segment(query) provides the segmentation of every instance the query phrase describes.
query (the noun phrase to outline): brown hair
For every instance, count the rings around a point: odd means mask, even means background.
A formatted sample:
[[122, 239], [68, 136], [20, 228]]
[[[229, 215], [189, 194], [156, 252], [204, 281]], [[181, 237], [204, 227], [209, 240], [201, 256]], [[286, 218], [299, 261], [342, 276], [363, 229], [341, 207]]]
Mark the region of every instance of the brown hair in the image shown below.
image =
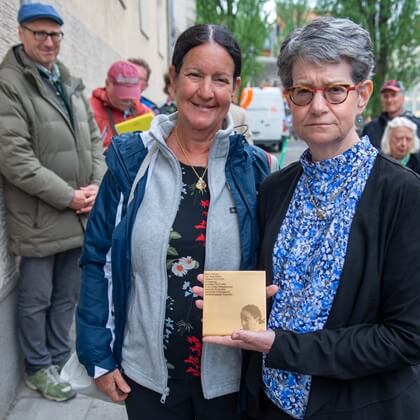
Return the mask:
[[147, 74], [147, 79], [149, 80], [151, 72], [151, 69], [149, 65], [144, 59], [140, 58], [129, 58], [127, 61], [135, 65], [143, 67], [146, 70]]

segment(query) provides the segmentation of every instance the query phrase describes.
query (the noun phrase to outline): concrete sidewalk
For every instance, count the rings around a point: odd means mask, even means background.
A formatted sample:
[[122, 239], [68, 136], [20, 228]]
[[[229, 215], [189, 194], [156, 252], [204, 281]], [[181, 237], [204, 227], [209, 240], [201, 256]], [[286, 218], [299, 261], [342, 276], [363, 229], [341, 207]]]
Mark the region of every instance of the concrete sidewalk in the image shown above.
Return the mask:
[[31, 390], [22, 382], [19, 389], [13, 408], [8, 415], [5, 420], [127, 420], [125, 407], [115, 404], [109, 403], [84, 396], [78, 395], [72, 400], [64, 402], [55, 402], [47, 400], [41, 397], [39, 393]]
[[[74, 398], [65, 402], [58, 402], [50, 401], [42, 397], [39, 393], [28, 388], [22, 380], [18, 390], [14, 404], [5, 419], [0, 420], [127, 420], [125, 406], [111, 403], [95, 399], [79, 394]], [[75, 325], [73, 321], [70, 332], [70, 336], [72, 344], [72, 352], [75, 351]]]

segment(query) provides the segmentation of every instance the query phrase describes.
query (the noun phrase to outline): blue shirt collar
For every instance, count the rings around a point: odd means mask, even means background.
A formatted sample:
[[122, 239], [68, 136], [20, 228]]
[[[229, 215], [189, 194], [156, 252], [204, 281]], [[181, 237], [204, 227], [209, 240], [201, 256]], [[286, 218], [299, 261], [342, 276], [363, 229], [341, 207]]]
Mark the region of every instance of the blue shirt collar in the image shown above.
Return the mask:
[[306, 149], [299, 160], [301, 164], [304, 172], [309, 178], [313, 178], [321, 180], [330, 180], [332, 176], [347, 175], [349, 168], [352, 168], [362, 160], [364, 160], [373, 147], [370, 142], [367, 136], [364, 136], [350, 148], [341, 154], [329, 159], [313, 162], [310, 150]]
[[59, 82], [61, 78], [61, 74], [58, 66], [55, 62], [53, 65], [51, 71], [49, 70], [45, 67], [38, 63], [34, 63], [40, 72], [42, 76], [49, 80], [50, 82], [54, 83]]

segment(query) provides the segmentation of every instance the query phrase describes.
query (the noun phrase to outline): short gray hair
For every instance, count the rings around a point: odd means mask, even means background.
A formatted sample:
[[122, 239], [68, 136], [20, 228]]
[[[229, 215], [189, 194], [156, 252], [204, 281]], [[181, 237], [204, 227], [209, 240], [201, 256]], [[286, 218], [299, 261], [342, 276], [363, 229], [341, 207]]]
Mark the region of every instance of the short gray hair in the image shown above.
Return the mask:
[[419, 139], [417, 135], [417, 128], [416, 124], [409, 119], [405, 117], [396, 117], [389, 121], [383, 135], [381, 142], [381, 148], [382, 152], [388, 155], [392, 154], [391, 153], [390, 142], [390, 130], [396, 128], [405, 127], [410, 129], [413, 133], [413, 142], [412, 147], [409, 153], [417, 153], [420, 148], [420, 143]]
[[278, 72], [284, 88], [293, 86], [292, 70], [296, 61], [301, 60], [318, 64], [348, 62], [351, 67], [351, 74], [354, 84], [369, 79], [373, 76], [375, 66], [371, 40], [368, 32], [359, 25], [350, 20], [327, 16], [318, 18], [301, 28], [297, 28], [288, 35], [282, 44], [277, 63]]

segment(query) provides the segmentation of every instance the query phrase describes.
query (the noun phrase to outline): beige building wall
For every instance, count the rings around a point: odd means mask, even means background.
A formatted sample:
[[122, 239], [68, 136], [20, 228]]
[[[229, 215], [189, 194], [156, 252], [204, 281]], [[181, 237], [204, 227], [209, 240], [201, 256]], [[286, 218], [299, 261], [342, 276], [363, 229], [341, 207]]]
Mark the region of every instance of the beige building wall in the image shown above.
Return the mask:
[[152, 69], [149, 87], [144, 95], [158, 103], [164, 102], [163, 85], [163, 73], [167, 70], [168, 62], [167, 0], [52, 0], [49, 2], [57, 7], [64, 20], [63, 31], [65, 35], [62, 45], [60, 59], [69, 66], [73, 73], [83, 78], [89, 92], [95, 87], [104, 85], [107, 70], [114, 60], [132, 57], [140, 57], [146, 60]]
[[[163, 91], [163, 74], [167, 69], [169, 61], [168, 30], [168, 0], [49, 0], [48, 2], [56, 7], [64, 19], [63, 31], [65, 35], [62, 44], [59, 58], [66, 64], [74, 75], [82, 78], [86, 85], [86, 91], [89, 96], [92, 89], [104, 85], [107, 69], [116, 60], [131, 57], [142, 57], [150, 64], [152, 71], [149, 87], [144, 95], [160, 104], [165, 98]], [[20, 0], [0, 0], [0, 57], [3, 57], [7, 49], [18, 42], [16, 27], [16, 13], [20, 4]]]
[[177, 37], [187, 28], [195, 23], [196, 17], [196, 4], [195, 0], [168, 0], [168, 13], [170, 17], [168, 23], [170, 43], [170, 56], [172, 53], [172, 49]]
[[[16, 304], [17, 294], [16, 290], [17, 280], [17, 260], [8, 254], [8, 244], [5, 217], [6, 210], [4, 206], [3, 195], [3, 183], [0, 177], [0, 332], [0, 371], [3, 379], [0, 383], [0, 419], [5, 415], [14, 397], [15, 391], [19, 383], [22, 366], [18, 347], [16, 329]], [[17, 38], [16, 33], [16, 13], [19, 6], [17, 1], [0, 0], [0, 57], [2, 58], [9, 47], [16, 42]]]
[[[56, 6], [65, 21], [63, 28], [65, 34], [62, 44], [60, 58], [69, 68], [74, 75], [82, 78], [86, 85], [86, 93], [89, 97], [92, 88], [104, 85], [107, 70], [114, 60], [140, 56], [148, 61], [152, 69], [150, 85], [144, 95], [160, 104], [164, 101], [163, 86], [163, 74], [167, 68], [169, 60], [168, 56], [170, 49], [168, 41], [168, 0], [39, 0]], [[2, 182], [0, 177], [0, 357], [0, 370], [2, 377], [0, 385], [0, 418], [3, 418], [14, 399], [14, 395], [22, 377], [22, 364], [16, 332], [17, 260], [9, 255], [8, 248]], [[0, 62], [11, 46], [18, 43], [16, 17], [21, 0], [0, 0]], [[33, 285], [36, 287], [36, 277]]]

